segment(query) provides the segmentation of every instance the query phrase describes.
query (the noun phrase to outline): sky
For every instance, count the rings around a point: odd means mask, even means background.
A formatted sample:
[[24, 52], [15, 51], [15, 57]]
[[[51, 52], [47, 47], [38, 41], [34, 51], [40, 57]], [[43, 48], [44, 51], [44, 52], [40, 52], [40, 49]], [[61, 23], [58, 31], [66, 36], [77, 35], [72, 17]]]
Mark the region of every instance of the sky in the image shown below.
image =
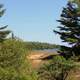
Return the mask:
[[9, 29], [14, 32], [15, 36], [16, 36], [26, 41], [33, 41], [46, 42], [56, 44], [61, 44], [61, 39], [60, 41], [59, 36], [54, 33], [53, 34], [53, 29], [57, 29], [57, 27], [59, 24], [56, 20], [60, 19], [60, 16], [62, 9], [66, 4], [67, 0], [0, 0], [0, 3], [4, 4], [4, 8], [6, 8], [6, 11], [4, 15], [0, 20], [0, 24], [1, 26], [4, 25], [8, 25], [8, 29]]

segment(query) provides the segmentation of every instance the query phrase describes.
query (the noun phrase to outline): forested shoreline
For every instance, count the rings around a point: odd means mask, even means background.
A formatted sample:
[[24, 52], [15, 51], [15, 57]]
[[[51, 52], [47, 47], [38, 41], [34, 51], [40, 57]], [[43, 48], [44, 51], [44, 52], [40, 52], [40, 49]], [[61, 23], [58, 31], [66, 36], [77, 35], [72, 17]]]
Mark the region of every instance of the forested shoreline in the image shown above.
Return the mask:
[[37, 50], [50, 49], [55, 49], [59, 48], [59, 45], [47, 43], [37, 42], [23, 42], [25, 46], [26, 49], [31, 50]]

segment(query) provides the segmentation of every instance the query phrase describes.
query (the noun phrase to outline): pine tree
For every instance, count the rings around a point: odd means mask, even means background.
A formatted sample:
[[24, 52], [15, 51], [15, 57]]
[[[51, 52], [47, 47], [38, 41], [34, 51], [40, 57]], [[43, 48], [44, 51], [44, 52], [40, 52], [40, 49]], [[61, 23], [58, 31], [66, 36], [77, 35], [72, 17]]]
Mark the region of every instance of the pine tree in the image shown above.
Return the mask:
[[[11, 32], [8, 30], [3, 30], [7, 28], [7, 25], [0, 28], [0, 42], [2, 42], [6, 39], [7, 35]], [[0, 5], [0, 19], [2, 17], [5, 12], [5, 9], [3, 9], [3, 5], [1, 3]]]
[[75, 6], [78, 6], [78, 13], [75, 15], [80, 16], [80, 0], [70, 0], [68, 1], [78, 4]]
[[62, 41], [63, 42], [65, 42], [69, 44], [70, 46], [71, 47], [67, 46], [61, 46], [60, 51], [59, 51], [61, 55], [65, 57], [67, 59], [72, 57], [73, 56], [79, 56], [80, 54], [80, 16], [78, 15], [77, 15], [79, 11], [78, 12], [79, 9], [77, 8], [79, 8], [77, 4], [73, 2], [70, 2], [70, 1], [66, 4], [68, 5], [64, 8], [63, 8], [61, 16], [61, 19], [56, 21], [60, 22], [61, 26], [58, 26], [58, 27], [60, 31], [56, 31], [54, 30], [55, 33], [59, 34]]

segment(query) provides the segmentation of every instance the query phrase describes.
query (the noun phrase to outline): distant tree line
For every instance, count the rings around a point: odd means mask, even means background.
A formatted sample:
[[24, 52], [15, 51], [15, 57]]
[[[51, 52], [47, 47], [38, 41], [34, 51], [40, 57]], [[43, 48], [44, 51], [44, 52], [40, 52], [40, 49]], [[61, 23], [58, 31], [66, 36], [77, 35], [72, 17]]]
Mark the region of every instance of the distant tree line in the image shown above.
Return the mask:
[[59, 48], [59, 45], [46, 43], [36, 42], [24, 42], [26, 49], [35, 50], [39, 50], [48, 49], [52, 49]]

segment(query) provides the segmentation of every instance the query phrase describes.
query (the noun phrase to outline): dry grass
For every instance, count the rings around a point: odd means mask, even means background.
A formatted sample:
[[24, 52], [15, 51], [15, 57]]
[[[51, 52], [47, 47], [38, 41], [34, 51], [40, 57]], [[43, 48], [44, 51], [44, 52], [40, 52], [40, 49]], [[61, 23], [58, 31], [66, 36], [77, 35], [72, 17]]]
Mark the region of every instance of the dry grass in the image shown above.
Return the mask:
[[73, 69], [72, 72], [71, 70], [66, 80], [80, 80], [80, 69], [78, 68], [77, 69]]

